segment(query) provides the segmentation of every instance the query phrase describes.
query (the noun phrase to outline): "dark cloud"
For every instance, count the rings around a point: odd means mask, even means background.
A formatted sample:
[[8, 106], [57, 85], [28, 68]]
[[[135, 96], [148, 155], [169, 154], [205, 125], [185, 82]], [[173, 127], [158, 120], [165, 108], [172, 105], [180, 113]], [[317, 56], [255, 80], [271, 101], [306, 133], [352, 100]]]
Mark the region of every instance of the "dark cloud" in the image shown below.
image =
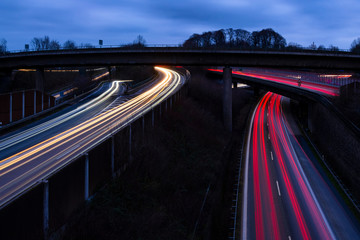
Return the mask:
[[144, 0], [63, 0], [59, 1], [37, 0], [6, 0], [0, 2], [0, 38], [5, 38], [8, 42], [8, 48], [12, 50], [22, 49], [25, 43], [29, 43], [32, 38], [47, 35], [62, 42], [73, 38], [78, 44], [88, 42], [96, 45], [99, 39], [103, 39], [105, 44], [113, 45], [132, 42], [139, 33], [144, 36], [148, 43], [159, 43], [180, 44], [192, 34], [223, 28], [241, 28], [252, 31], [271, 27], [285, 37], [288, 42], [296, 42], [308, 47], [313, 42], [327, 46], [331, 44], [347, 49], [355, 38], [360, 37], [360, 20], [357, 16], [360, 11], [360, 2], [356, 0], [249, 0], [200, 0], [196, 1], [186, 0], [177, 1], [161, 0], [154, 1]]

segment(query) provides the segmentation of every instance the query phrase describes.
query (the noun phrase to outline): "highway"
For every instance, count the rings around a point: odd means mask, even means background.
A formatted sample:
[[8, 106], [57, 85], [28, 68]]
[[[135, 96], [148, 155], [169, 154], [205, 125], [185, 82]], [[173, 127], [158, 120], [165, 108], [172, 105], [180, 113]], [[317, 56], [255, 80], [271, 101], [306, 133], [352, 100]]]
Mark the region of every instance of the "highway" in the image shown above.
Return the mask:
[[124, 93], [126, 86], [121, 83], [124, 81], [114, 81], [110, 83], [106, 82], [102, 86], [85, 98], [80, 100], [77, 104], [66, 108], [55, 114], [26, 126], [14, 132], [1, 136], [0, 141], [0, 159], [6, 158], [16, 153], [42, 141], [59, 133], [64, 129], [73, 127], [97, 114], [114, 101], [118, 97]]
[[290, 112], [289, 99], [268, 91], [259, 101], [251, 117], [250, 129], [247, 138], [244, 179], [241, 234], [242, 239], [360, 239], [360, 226], [322, 169], [318, 165], [314, 155], [297, 126]]
[[[31, 142], [31, 146], [26, 146], [23, 150], [13, 153], [13, 149], [8, 151], [12, 153], [0, 161], [0, 207], [6, 204], [12, 199], [51, 174], [72, 160], [88, 151], [94, 146], [111, 135], [111, 134], [147, 112], [153, 107], [177, 91], [185, 82], [185, 78], [177, 72], [172, 70], [157, 67], [156, 69], [159, 73], [158, 79], [150, 84], [146, 89], [142, 89], [132, 95], [125, 101], [117, 98], [113, 98], [119, 90], [120, 82], [113, 82], [108, 91], [100, 98], [96, 98], [82, 106], [74, 112], [59, 116], [52, 120], [47, 121], [38, 126], [34, 126], [23, 131], [7, 137], [1, 141], [1, 152], [5, 152], [9, 149], [15, 148], [18, 144]], [[95, 114], [91, 110], [92, 118], [87, 113], [86, 117], [76, 118], [84, 111], [88, 108], [99, 108], [92, 105], [102, 106], [103, 110]], [[49, 136], [47, 138], [41, 137], [41, 140], [37, 142], [31, 141], [42, 134]], [[102, 103], [110, 101], [111, 98], [113, 103], [104, 108]], [[62, 125], [61, 131], [52, 132], [52, 128], [57, 128]], [[68, 123], [76, 120], [77, 124], [69, 127]], [[102, 100], [104, 96], [113, 96], [106, 100]], [[48, 135], [46, 131], [51, 131]]]

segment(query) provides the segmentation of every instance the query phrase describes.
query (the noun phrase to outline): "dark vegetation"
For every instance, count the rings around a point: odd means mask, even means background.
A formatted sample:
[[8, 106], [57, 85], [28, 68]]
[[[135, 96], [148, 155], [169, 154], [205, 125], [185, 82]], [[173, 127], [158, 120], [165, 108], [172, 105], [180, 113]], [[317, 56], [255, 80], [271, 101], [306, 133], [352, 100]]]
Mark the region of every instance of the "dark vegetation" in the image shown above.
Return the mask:
[[[154, 128], [147, 128], [145, 140], [139, 135], [134, 136], [134, 143], [135, 149], [133, 156], [133, 161], [121, 176], [109, 184], [94, 196], [93, 200], [75, 214], [59, 238], [66, 239], [203, 239], [226, 239], [228, 229], [232, 188], [227, 189], [234, 181], [234, 173], [233, 166], [238, 159], [232, 157], [234, 150], [238, 150], [239, 145], [230, 134], [224, 132], [221, 120], [221, 83], [216, 79], [207, 79], [203, 70], [193, 69], [192, 79], [189, 90], [189, 96], [184, 98], [170, 111], [160, 119]], [[250, 105], [250, 101], [252, 94], [250, 90], [236, 89], [234, 93], [234, 108], [238, 130], [244, 128]], [[202, 212], [200, 212], [208, 187], [209, 191]], [[235, 139], [241, 139], [238, 135]]]
[[[286, 39], [279, 33], [270, 28], [263, 29], [259, 31], [250, 32], [243, 29], [237, 29], [230, 28], [226, 29], [221, 29], [214, 31], [208, 31], [201, 34], [197, 33], [192, 34], [185, 42], [177, 47], [192, 48], [200, 48], [211, 49], [215, 48], [224, 49], [264, 50], [300, 51], [308, 50], [312, 51], [331, 52], [337, 52], [341, 50], [338, 47], [333, 45], [326, 47], [322, 45], [317, 46], [314, 42], [308, 46], [303, 46], [294, 42], [287, 43]], [[70, 50], [86, 48], [94, 48], [103, 46], [103, 40], [99, 40], [99, 45], [96, 45], [88, 43], [82, 43], [78, 45], [72, 40], [68, 40], [62, 44], [58, 41], [54, 39], [51, 40], [48, 35], [43, 37], [34, 37], [29, 44], [25, 44], [25, 51], [33, 50], [37, 51], [52, 50]], [[135, 49], [147, 47], [146, 41], [142, 35], [138, 35], [132, 43], [126, 44], [120, 44], [116, 46], [128, 49]], [[356, 38], [351, 44], [349, 51], [358, 54], [360, 53], [360, 38]], [[7, 53], [7, 41], [4, 39], [0, 39], [0, 54], [4, 54]], [[104, 45], [104, 47], [110, 47], [108, 46]]]
[[348, 118], [359, 128], [360, 128], [360, 110], [359, 106], [360, 100], [360, 84], [359, 82], [355, 82], [341, 87], [340, 92], [340, 97], [335, 99], [334, 100], [334, 101], [337, 106], [345, 115]]

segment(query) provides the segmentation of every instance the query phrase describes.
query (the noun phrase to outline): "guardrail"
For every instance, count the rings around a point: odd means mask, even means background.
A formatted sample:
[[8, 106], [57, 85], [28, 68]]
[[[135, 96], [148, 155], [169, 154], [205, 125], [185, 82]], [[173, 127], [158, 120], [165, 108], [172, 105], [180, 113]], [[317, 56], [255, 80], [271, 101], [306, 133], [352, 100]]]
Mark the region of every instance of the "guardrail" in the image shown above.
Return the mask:
[[[107, 134], [91, 146], [75, 156], [68, 162], [47, 175], [43, 180], [39, 181], [1, 207], [0, 216], [0, 235], [1, 239], [46, 239], [50, 238], [51, 234], [65, 224], [72, 212], [78, 208], [85, 201], [89, 200], [99, 187], [102, 186], [112, 178], [121, 174], [132, 161], [132, 152], [135, 147], [133, 141], [135, 134], [144, 137], [146, 126], [153, 127], [155, 124], [165, 112], [170, 110], [182, 97], [187, 92], [187, 87], [184, 85], [172, 94], [145, 111], [131, 119], [127, 119], [124, 123], [112, 125]], [[189, 76], [187, 71], [185, 74], [187, 83]], [[114, 147], [121, 144], [121, 148]]]
[[308, 47], [297, 48], [293, 48], [290, 46], [281, 49], [265, 48], [250, 47], [242, 48], [230, 46], [225, 46], [195, 47], [197, 46], [190, 47], [186, 47], [181, 44], [148, 44], [144, 45], [128, 44], [121, 44], [117, 45], [105, 45], [81, 46], [77, 46], [73, 48], [67, 48], [61, 47], [57, 49], [36, 49], [32, 48], [30, 49], [12, 50], [0, 53], [0, 55], [7, 55], [17, 53], [25, 53], [46, 52], [50, 52], [57, 51], [55, 52], [68, 51], [84, 50], [99, 49], [114, 49], [118, 48], [125, 49], [149, 49], [153, 48], [176, 49], [201, 50], [237, 50], [265, 52], [290, 52], [313, 53], [327, 53], [332, 54], [336, 53], [343, 54], [360, 54], [357, 52], [353, 52], [349, 49], [335, 49], [331, 48], [315, 49]]

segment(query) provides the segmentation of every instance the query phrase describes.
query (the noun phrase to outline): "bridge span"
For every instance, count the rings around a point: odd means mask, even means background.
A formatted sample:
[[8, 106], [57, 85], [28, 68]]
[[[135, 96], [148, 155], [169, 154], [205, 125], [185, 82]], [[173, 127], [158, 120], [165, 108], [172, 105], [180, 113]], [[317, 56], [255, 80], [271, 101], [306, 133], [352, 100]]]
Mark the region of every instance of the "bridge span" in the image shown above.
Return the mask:
[[16, 53], [0, 56], [0, 70], [8, 70], [20, 68], [35, 68], [83, 66], [103, 66], [126, 65], [167, 65], [200, 66], [248, 66], [286, 68], [339, 69], [348, 70], [360, 70], [360, 55], [355, 55], [348, 53], [343, 53], [293, 52], [271, 51], [239, 50], [220, 50], [216, 49], [208, 50], [202, 49], [168, 48], [149, 48], [136, 49], [116, 48], [84, 49], [30, 52]]

